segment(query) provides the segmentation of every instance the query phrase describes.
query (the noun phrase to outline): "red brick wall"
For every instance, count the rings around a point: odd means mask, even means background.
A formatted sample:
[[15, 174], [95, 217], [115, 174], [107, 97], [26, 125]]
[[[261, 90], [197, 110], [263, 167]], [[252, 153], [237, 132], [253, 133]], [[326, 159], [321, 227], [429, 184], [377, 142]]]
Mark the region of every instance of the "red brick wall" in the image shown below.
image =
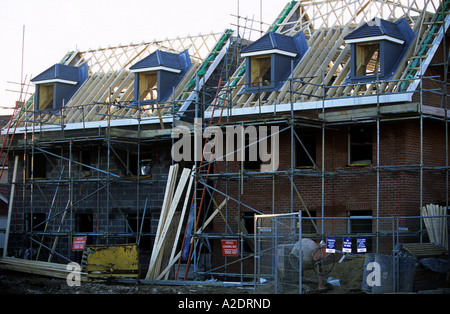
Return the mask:
[[[379, 210], [380, 216], [396, 216], [419, 215], [420, 193], [420, 138], [419, 119], [381, 123], [380, 132], [380, 166], [398, 166], [402, 171], [384, 170], [380, 172]], [[372, 210], [373, 215], [376, 216], [377, 200], [377, 176], [374, 168], [348, 167], [348, 126], [341, 126], [325, 133], [325, 170], [328, 174], [325, 179], [324, 208], [325, 216], [347, 217], [349, 211], [362, 210]], [[238, 194], [239, 180], [235, 178], [227, 181], [227, 193], [225, 179], [220, 179], [216, 188], [258, 211], [266, 214], [291, 212], [291, 185], [288, 177], [279, 174], [273, 181], [272, 177], [248, 177], [243, 180], [243, 194]], [[424, 165], [428, 167], [445, 167], [445, 139], [443, 123], [433, 120], [425, 120], [423, 127], [423, 155]], [[322, 180], [319, 172], [302, 170], [303, 175], [294, 176], [294, 183], [309, 211], [316, 211], [317, 217], [321, 216], [322, 208]], [[445, 171], [432, 170], [423, 170], [423, 204], [442, 202], [445, 201]], [[280, 137], [280, 165], [278, 170], [288, 170], [290, 166], [290, 132], [284, 132]], [[230, 201], [227, 208], [228, 222], [233, 231], [237, 233], [237, 222], [234, 216], [251, 210], [242, 205], [239, 207], [236, 202]], [[321, 130], [317, 129], [316, 163], [320, 170], [322, 165], [321, 152]], [[224, 232], [225, 221], [221, 218], [215, 218], [214, 223], [214, 232]], [[296, 212], [304, 207], [295, 191], [293, 191], [293, 211]], [[373, 133], [373, 165], [376, 166], [376, 128], [374, 124]], [[229, 172], [238, 172], [239, 162], [229, 162]], [[219, 172], [225, 172], [225, 162], [217, 162], [215, 169]], [[216, 196], [220, 203], [224, 197]], [[307, 175], [313, 173], [317, 176]]]

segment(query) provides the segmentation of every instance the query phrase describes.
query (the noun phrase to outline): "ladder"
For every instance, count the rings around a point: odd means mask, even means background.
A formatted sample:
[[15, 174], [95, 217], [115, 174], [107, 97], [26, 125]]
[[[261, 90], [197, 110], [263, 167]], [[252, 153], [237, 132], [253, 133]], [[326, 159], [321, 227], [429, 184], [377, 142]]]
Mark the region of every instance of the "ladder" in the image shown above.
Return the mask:
[[199, 90], [201, 89], [220, 62], [221, 60], [227, 52], [229, 43], [228, 39], [230, 38], [233, 32], [231, 29], [228, 29], [213, 49], [197, 71], [195, 77], [198, 78], [198, 87], [195, 78], [191, 78], [189, 82], [178, 98], [180, 101], [184, 101], [183, 105], [179, 106], [176, 105], [174, 109], [180, 114], [183, 114], [194, 101], [196, 95], [196, 91], [195, 86]]
[[[446, 33], [449, 23], [449, 12], [450, 0], [445, 0], [438, 9], [430, 22], [423, 22], [423, 25], [427, 25], [428, 27], [415, 49], [417, 49], [408, 60], [408, 66], [403, 77], [406, 79], [411, 79], [416, 78], [423, 73], [430, 62], [434, 51], [436, 51], [442, 40], [443, 28]], [[408, 87], [408, 91], [412, 91], [417, 87], [418, 81], [416, 80], [413, 82], [403, 81], [400, 86], [400, 90], [403, 91]]]
[[[195, 205], [197, 205], [198, 211], [196, 218], [195, 225], [195, 230], [197, 230], [201, 212], [206, 193], [206, 185], [203, 185], [203, 188], [199, 188], [198, 180], [196, 180], [194, 192], [191, 203], [190, 212], [190, 216], [192, 215], [192, 211], [195, 211]], [[205, 170], [203, 166], [204, 156], [207, 140], [206, 138], [203, 147], [202, 154], [200, 164], [197, 170], [197, 175], [209, 174], [211, 170], [212, 160], [210, 160], [206, 170]], [[192, 253], [193, 247], [193, 243], [189, 247], [189, 251], [187, 259], [186, 272], [185, 270], [184, 280], [186, 280], [189, 268], [189, 264]], [[189, 226], [187, 224], [181, 249], [182, 253], [186, 242], [189, 243], [190, 239], [185, 240], [188, 235], [189, 230]], [[222, 78], [220, 78], [216, 95], [215, 102], [216, 104], [218, 97], [219, 91], [221, 90]], [[177, 279], [181, 261], [181, 254], [178, 263], [177, 270], [175, 276], [175, 280]], [[221, 113], [219, 119], [220, 124], [223, 113], [224, 106], [221, 106]], [[210, 126], [213, 121], [213, 113], [209, 122]], [[198, 195], [201, 190], [201, 197], [198, 199]]]
[[[211, 125], [213, 121], [216, 108], [220, 107], [220, 113], [218, 119], [218, 123], [221, 123], [225, 106], [224, 103], [227, 101], [232, 102], [232, 100], [227, 98], [227, 93], [234, 89], [245, 73], [246, 68], [244, 62], [240, 62], [232, 77], [226, 82], [224, 88], [221, 88], [223, 73], [221, 74], [215, 99], [210, 107], [211, 111], [211, 117], [209, 123]], [[203, 188], [199, 189], [197, 180], [194, 194], [192, 198], [191, 210], [195, 210], [195, 204], [197, 204], [199, 209], [195, 224], [195, 230], [198, 230], [198, 225], [201, 211], [205, 197], [207, 186], [204, 183]], [[296, 3], [296, 1], [291, 1], [286, 7], [282, 14], [280, 15], [276, 24], [271, 27], [271, 31], [275, 31], [278, 29], [279, 25], [286, 17]], [[205, 174], [209, 174], [211, 170], [212, 160], [208, 163], [206, 172], [203, 168], [204, 153], [206, 145], [204, 145], [203, 148], [201, 161], [197, 171], [197, 175]], [[187, 259], [187, 263], [185, 271], [184, 279], [185, 281], [189, 270], [189, 266], [193, 248], [195, 246], [194, 242], [191, 242]], [[189, 243], [191, 241], [186, 241], [186, 235], [187, 227], [185, 233], [185, 238], [183, 239], [181, 251], [183, 252], [185, 243]], [[182, 255], [181, 254], [178, 263], [177, 270], [175, 276], [175, 280], [177, 279]], [[239, 44], [235, 43], [233, 51], [233, 57]], [[199, 193], [201, 189], [201, 198], [197, 198], [197, 190]], [[219, 104], [216, 103], [219, 99]], [[208, 142], [205, 139], [205, 144]], [[206, 184], [207, 179], [205, 181]]]
[[[224, 64], [222, 67], [215, 97], [212, 106], [211, 117], [209, 121], [209, 126], [213, 123], [215, 111], [217, 107], [221, 110], [218, 119], [218, 123], [221, 124], [226, 101], [231, 101], [227, 98], [227, 94], [235, 85], [245, 71], [234, 71], [238, 74], [238, 78], [231, 78], [225, 82], [224, 87], [222, 87], [222, 82], [224, 78], [226, 79], [232, 66], [227, 63], [233, 60], [240, 45], [238, 37], [235, 42], [230, 57], [228, 47], [227, 48], [226, 56], [224, 59]], [[190, 211], [195, 211], [195, 205], [197, 205], [198, 211], [195, 226], [195, 230], [198, 230], [201, 211], [203, 207], [207, 188], [204, 184], [202, 188], [199, 188], [197, 179]], [[212, 160], [209, 161], [206, 168], [203, 166], [205, 149], [208, 140], [205, 140], [202, 152], [202, 156], [199, 167], [197, 169], [197, 175], [199, 176], [211, 173], [212, 168]], [[189, 247], [189, 251], [187, 259], [187, 263], [184, 278], [185, 281], [189, 270], [189, 266], [192, 254], [193, 248], [195, 244], [192, 242]], [[185, 244], [190, 244], [190, 238], [186, 242], [186, 237], [189, 230], [188, 222], [186, 228], [181, 250], [183, 252]], [[177, 270], [175, 276], [177, 280], [181, 260], [183, 255], [182, 253], [178, 262]], [[207, 179], [206, 177], [205, 184]]]

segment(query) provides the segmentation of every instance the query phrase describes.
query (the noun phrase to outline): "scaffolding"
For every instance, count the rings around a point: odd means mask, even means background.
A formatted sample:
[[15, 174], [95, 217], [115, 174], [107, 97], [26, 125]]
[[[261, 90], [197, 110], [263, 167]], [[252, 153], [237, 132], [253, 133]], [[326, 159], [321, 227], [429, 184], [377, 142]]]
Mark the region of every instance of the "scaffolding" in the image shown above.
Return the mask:
[[[144, 175], [139, 171], [148, 151], [173, 143], [172, 132], [179, 124], [189, 125], [193, 118], [202, 118], [212, 126], [225, 130], [227, 126], [279, 126], [279, 131], [262, 139], [266, 141], [277, 134], [287, 134], [289, 163], [284, 169], [264, 172], [247, 170], [242, 160], [238, 167], [225, 161], [213, 171], [217, 161], [194, 162], [196, 188], [192, 200], [195, 209], [194, 242], [183, 274], [176, 272], [175, 277], [186, 279], [190, 268], [196, 278], [207, 278], [214, 276], [231, 277], [242, 282], [255, 277], [253, 271], [246, 271], [246, 264], [252, 264], [253, 254], [247, 247], [254, 240], [241, 218], [243, 213], [268, 214], [279, 213], [277, 191], [281, 185], [287, 190], [286, 213], [311, 212], [304, 194], [299, 187], [299, 179], [307, 178], [317, 183], [316, 197], [321, 206], [317, 217], [327, 217], [330, 196], [326, 191], [334, 191], [335, 181], [342, 176], [367, 177], [375, 180], [375, 211], [376, 225], [372, 233], [378, 249], [379, 218], [387, 215], [381, 212], [383, 197], [383, 174], [410, 173], [419, 175], [417, 212], [429, 201], [424, 195], [425, 173], [444, 174], [445, 206], [449, 207], [448, 120], [447, 96], [448, 68], [446, 34], [448, 26], [447, 2], [427, 1], [369, 2], [355, 0], [320, 3], [313, 1], [290, 1], [269, 29], [288, 35], [303, 31], [307, 37], [310, 48], [278, 92], [240, 93], [245, 84], [245, 65], [239, 58], [239, 48], [247, 43], [245, 36], [232, 37], [230, 32], [188, 38], [69, 53], [62, 61], [66, 64], [78, 65], [94, 59], [86, 87], [57, 112], [37, 112], [31, 108], [32, 97], [13, 118], [10, 126], [17, 132], [11, 135], [8, 145], [22, 167], [22, 175], [13, 171], [20, 179], [10, 181], [15, 188], [16, 217], [32, 216], [36, 207], [48, 207], [45, 218], [36, 224], [32, 220], [28, 230], [11, 230], [11, 234], [28, 239], [29, 248], [38, 249], [31, 257], [43, 260], [43, 248], [47, 260], [71, 261], [79, 257], [69, 249], [58, 247], [58, 242], [64, 237], [66, 247], [76, 235], [85, 235], [100, 242], [133, 241], [156, 236], [151, 230], [144, 232], [141, 226], [147, 221], [149, 199], [147, 194], [153, 188], [163, 198], [159, 188], [165, 186], [167, 175], [154, 164], [152, 176]], [[405, 16], [418, 36], [405, 58], [406, 67], [400, 68], [390, 80], [375, 80], [369, 83], [349, 83], [345, 81], [349, 70], [350, 45], [344, 45], [343, 36], [369, 20], [374, 16], [392, 20]], [[152, 107], [144, 106], [130, 107], [133, 86], [132, 77], [126, 68], [149, 53], [151, 49], [163, 48], [172, 51], [180, 51], [187, 47], [196, 47], [194, 57], [197, 62], [181, 86], [166, 103]], [[373, 125], [376, 136], [374, 143], [376, 164], [334, 169], [334, 147], [330, 157], [328, 134], [351, 125]], [[417, 141], [419, 160], [413, 164], [383, 164], [382, 125], [401, 121], [418, 121]], [[442, 126], [445, 140], [444, 164], [426, 165], [424, 136], [429, 120]], [[76, 209], [88, 201], [95, 205], [95, 215], [102, 220], [104, 228], [88, 232], [75, 230]], [[249, 185], [255, 180], [265, 180], [270, 204], [249, 203], [245, 198]], [[223, 198], [228, 200], [216, 220], [225, 223], [223, 230], [197, 233]], [[239, 243], [239, 257], [219, 257], [213, 241], [231, 238]], [[316, 160], [302, 142], [299, 130], [315, 130], [320, 136]], [[123, 205], [114, 192], [122, 187], [135, 191], [135, 200], [129, 205]], [[296, 148], [301, 145], [312, 165], [306, 168], [298, 168], [295, 163]], [[36, 161], [50, 163], [54, 172], [51, 178], [39, 178]], [[94, 147], [97, 165], [82, 159], [82, 147]], [[208, 83], [201, 78], [213, 64], [221, 79]], [[118, 232], [113, 227], [112, 212], [123, 221], [126, 232]], [[326, 233], [323, 219], [313, 229], [317, 237]], [[425, 97], [438, 97], [440, 106], [426, 105]], [[431, 62], [439, 46], [443, 48], [441, 60]], [[440, 67], [440, 75], [425, 75], [425, 70]], [[223, 48], [224, 54], [220, 63], [208, 58], [219, 56]], [[242, 154], [247, 146], [236, 149], [232, 154]], [[409, 236], [422, 235], [425, 230], [421, 229]], [[133, 226], [127, 217], [133, 215]], [[200, 48], [194, 40], [202, 40]], [[135, 209], [123, 213], [124, 208]]]

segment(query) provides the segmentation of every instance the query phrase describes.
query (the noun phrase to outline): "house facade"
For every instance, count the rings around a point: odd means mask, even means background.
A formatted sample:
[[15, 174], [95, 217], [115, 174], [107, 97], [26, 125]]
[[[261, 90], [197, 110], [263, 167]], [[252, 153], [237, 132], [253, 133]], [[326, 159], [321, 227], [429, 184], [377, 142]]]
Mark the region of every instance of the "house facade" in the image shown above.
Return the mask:
[[[65, 57], [65, 66], [81, 69], [78, 81], [58, 76], [55, 71], [64, 65], [55, 66], [34, 79], [39, 91], [23, 112], [16, 115], [17, 133], [14, 137], [9, 163], [18, 163], [13, 219], [9, 248], [12, 255], [28, 253], [43, 259], [79, 260], [82, 253], [70, 250], [73, 235], [86, 234], [89, 244], [139, 243], [144, 269], [153, 246], [164, 196], [169, 167], [174, 164], [171, 148], [176, 140], [171, 133], [178, 125], [194, 131], [194, 122], [201, 120], [201, 129], [213, 126], [235, 139], [226, 158], [214, 160], [183, 160], [178, 163], [184, 168], [197, 167], [194, 204], [197, 231], [223, 201], [225, 205], [198, 237], [192, 261], [198, 274], [252, 274], [254, 215], [302, 212], [306, 218], [304, 233], [319, 238], [325, 234], [358, 232], [371, 235], [370, 250], [378, 249], [377, 235], [384, 231], [382, 217], [420, 216], [420, 208], [429, 203], [448, 207], [448, 143], [447, 83], [448, 27], [447, 2], [432, 2], [428, 7], [415, 3], [390, 4], [375, 1], [369, 6], [358, 0], [356, 9], [346, 12], [345, 1], [330, 1], [328, 5], [290, 1], [264, 35], [254, 42], [248, 42], [230, 30], [216, 36], [199, 36], [208, 49], [205, 54], [195, 45], [187, 47], [172, 41], [167, 50], [155, 44], [137, 59], [131, 57], [114, 69], [94, 60], [101, 51], [75, 52]], [[231, 257], [222, 256], [221, 239], [238, 240], [240, 254]], [[354, 225], [333, 223], [324, 217], [360, 217], [364, 223]], [[413, 240], [420, 226], [406, 218], [398, 222]], [[54, 85], [52, 106], [48, 84], [65, 84], [72, 87], [65, 97]], [[272, 159], [268, 161], [257, 153], [250, 159], [253, 144], [257, 152], [270, 151]]]

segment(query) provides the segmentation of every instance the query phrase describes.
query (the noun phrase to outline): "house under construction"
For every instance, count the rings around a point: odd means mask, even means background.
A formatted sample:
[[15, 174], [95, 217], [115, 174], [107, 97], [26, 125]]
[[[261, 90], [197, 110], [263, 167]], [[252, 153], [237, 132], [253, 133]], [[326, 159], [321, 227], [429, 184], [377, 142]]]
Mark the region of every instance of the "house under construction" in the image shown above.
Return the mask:
[[[192, 36], [83, 51], [71, 51], [58, 62], [31, 80], [35, 87], [35, 94], [16, 109], [10, 123], [1, 131], [8, 136], [3, 148], [9, 155], [11, 192], [9, 236], [6, 255], [46, 261], [81, 262], [82, 252], [72, 251], [73, 237], [87, 235], [87, 245], [138, 243], [142, 273], [149, 275], [153, 251], [163, 236], [172, 238], [166, 249], [171, 258], [159, 268], [169, 267], [173, 274], [163, 273], [166, 279], [175, 278], [222, 276], [245, 280], [253, 276], [254, 216], [260, 214], [301, 213], [308, 217], [367, 217], [369, 222], [359, 226], [359, 232], [374, 235], [369, 248], [375, 252], [379, 242], [374, 241], [381, 227], [370, 218], [418, 216], [426, 203], [449, 207], [449, 176], [447, 95], [449, 47], [448, 35], [450, 1], [418, 0], [379, 1], [347, 0], [315, 1], [289, 1], [258, 41], [246, 38], [245, 27], [216, 34]], [[227, 158], [217, 159], [203, 157], [175, 161], [171, 153], [177, 139], [174, 130], [187, 129], [194, 135], [199, 120], [201, 135], [208, 126], [226, 132], [245, 129], [240, 144], [233, 147]], [[304, 231], [317, 236], [339, 231], [326, 222], [306, 225]], [[276, 167], [260, 156], [249, 160], [253, 146], [258, 153], [264, 148], [278, 153]], [[223, 256], [221, 240], [236, 240], [238, 244], [236, 255]], [[414, 227], [400, 218], [399, 227], [415, 240]], [[192, 152], [212, 138], [192, 136]], [[162, 208], [174, 207], [167, 220], [168, 226], [163, 229]], [[185, 190], [176, 191], [176, 177], [187, 185]], [[257, 131], [255, 146], [249, 138], [250, 128]], [[194, 169], [188, 177], [182, 169]], [[161, 278], [159, 271], [150, 278]]]

